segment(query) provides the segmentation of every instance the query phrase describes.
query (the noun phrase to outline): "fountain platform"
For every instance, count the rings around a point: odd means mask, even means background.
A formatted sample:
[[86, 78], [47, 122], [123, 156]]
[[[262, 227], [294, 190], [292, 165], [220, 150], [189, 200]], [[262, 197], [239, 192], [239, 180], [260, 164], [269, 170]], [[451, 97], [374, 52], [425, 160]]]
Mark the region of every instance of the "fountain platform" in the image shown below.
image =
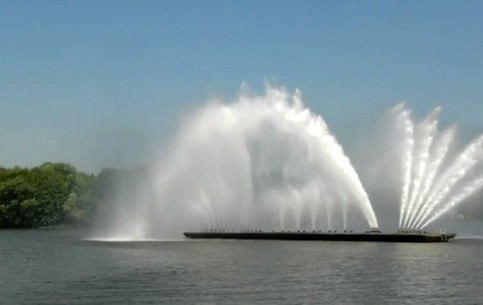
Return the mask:
[[422, 243], [447, 242], [455, 237], [456, 233], [439, 233], [415, 231], [414, 232], [408, 231], [386, 234], [376, 230], [369, 231], [361, 233], [343, 232], [332, 232], [310, 231], [309, 232], [303, 231], [292, 232], [288, 231], [272, 231], [268, 232], [260, 231], [235, 232], [219, 231], [193, 232], [185, 232], [184, 236], [191, 239], [230, 239], [253, 240], [284, 240], [307, 241], [340, 241], [363, 242], [391, 242]]

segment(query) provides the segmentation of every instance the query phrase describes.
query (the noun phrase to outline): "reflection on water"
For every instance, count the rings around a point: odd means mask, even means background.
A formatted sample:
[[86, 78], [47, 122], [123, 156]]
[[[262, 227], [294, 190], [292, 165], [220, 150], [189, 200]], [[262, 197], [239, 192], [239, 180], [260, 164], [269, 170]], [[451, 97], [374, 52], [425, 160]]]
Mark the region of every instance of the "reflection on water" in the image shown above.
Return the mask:
[[76, 232], [62, 231], [0, 231], [0, 304], [373, 304], [479, 304], [483, 282], [483, 241], [478, 239], [458, 239], [451, 243], [427, 244], [268, 241], [182, 241], [108, 242], [84, 240]]

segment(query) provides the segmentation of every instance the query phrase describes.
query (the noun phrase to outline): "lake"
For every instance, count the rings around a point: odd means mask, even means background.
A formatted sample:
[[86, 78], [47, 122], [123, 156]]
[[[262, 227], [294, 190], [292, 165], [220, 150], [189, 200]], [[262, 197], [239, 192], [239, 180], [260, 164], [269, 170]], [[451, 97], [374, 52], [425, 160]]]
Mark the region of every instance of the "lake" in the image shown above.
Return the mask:
[[476, 236], [447, 243], [429, 244], [274, 241], [194, 241], [104, 242], [84, 240], [85, 232], [62, 230], [0, 231], [0, 304], [372, 304], [483, 304], [483, 240]]

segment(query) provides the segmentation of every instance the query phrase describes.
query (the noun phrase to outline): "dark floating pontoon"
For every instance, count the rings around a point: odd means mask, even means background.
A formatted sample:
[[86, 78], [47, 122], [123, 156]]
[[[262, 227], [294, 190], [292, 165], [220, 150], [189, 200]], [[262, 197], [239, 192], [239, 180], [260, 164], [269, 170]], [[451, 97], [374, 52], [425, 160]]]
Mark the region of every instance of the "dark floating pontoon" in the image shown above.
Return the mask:
[[388, 234], [382, 233], [377, 230], [373, 230], [362, 233], [352, 233], [352, 231], [337, 232], [337, 231], [330, 232], [312, 231], [298, 231], [294, 232], [286, 231], [277, 231], [267, 232], [259, 230], [235, 232], [211, 230], [200, 232], [184, 232], [185, 236], [192, 239], [232, 239], [255, 240], [286, 240], [309, 241], [344, 241], [367, 242], [399, 242], [420, 243], [447, 242], [455, 237], [455, 233], [428, 232], [424, 231], [400, 231], [396, 233]]

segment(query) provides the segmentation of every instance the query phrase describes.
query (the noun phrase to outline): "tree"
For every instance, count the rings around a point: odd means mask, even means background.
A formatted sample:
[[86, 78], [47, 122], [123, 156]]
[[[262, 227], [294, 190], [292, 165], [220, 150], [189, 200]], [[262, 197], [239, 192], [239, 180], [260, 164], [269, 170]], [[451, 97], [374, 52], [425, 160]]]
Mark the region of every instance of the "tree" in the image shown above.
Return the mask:
[[91, 194], [95, 177], [78, 171], [73, 166], [63, 163], [45, 163], [40, 166], [29, 169], [16, 167], [12, 169], [0, 168], [0, 227], [21, 228], [56, 225], [65, 223], [76, 224], [86, 223], [88, 218], [93, 216], [96, 206]]

